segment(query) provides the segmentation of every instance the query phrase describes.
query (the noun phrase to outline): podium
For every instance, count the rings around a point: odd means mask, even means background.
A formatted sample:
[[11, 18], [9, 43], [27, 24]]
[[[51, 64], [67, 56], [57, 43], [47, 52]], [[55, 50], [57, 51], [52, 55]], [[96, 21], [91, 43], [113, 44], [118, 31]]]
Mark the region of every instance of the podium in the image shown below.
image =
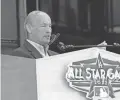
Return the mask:
[[[4, 55], [2, 55], [2, 64], [1, 68], [2, 72], [2, 86], [1, 84], [2, 92], [2, 100], [54, 100], [81, 100], [89, 100], [88, 95], [94, 100], [94, 98], [92, 97], [99, 96], [100, 93], [91, 96], [91, 95], [88, 94], [93, 92], [91, 92], [91, 85], [87, 83], [91, 83], [94, 81], [88, 81], [91, 80], [86, 78], [85, 74], [81, 74], [84, 78], [85, 79], [80, 79], [80, 68], [82, 73], [84, 71], [79, 67], [84, 66], [83, 69], [88, 68], [84, 65], [89, 64], [88, 69], [89, 67], [93, 68], [90, 64], [95, 65], [93, 64], [97, 64], [101, 69], [100, 64], [105, 63], [104, 66], [110, 66], [110, 70], [114, 69], [118, 71], [116, 72], [112, 72], [111, 75], [114, 74], [114, 76], [111, 80], [112, 81], [110, 85], [111, 85], [113, 90], [109, 89], [110, 92], [113, 91], [115, 96], [114, 100], [119, 100], [120, 96], [120, 85], [118, 84], [120, 80], [119, 78], [120, 72], [119, 68], [120, 64], [120, 55], [111, 52], [96, 48], [88, 48], [90, 49], [86, 49], [72, 52], [58, 55], [44, 58], [36, 59], [31, 59], [19, 57]], [[71, 70], [71, 68], [74, 70], [71, 79], [71, 74], [69, 74]], [[103, 69], [102, 72], [100, 72], [103, 78], [104, 75], [105, 76]], [[75, 69], [73, 69], [78, 67], [79, 71]], [[92, 75], [87, 73], [87, 76]], [[112, 77], [108, 75], [107, 77], [111, 78]], [[85, 84], [80, 83], [85, 81]], [[94, 61], [98, 61], [98, 64], [97, 62], [93, 63]], [[104, 89], [102, 90], [106, 89], [107, 92], [107, 88], [102, 88]], [[114, 77], [115, 79], [114, 83], [113, 81]], [[108, 67], [105, 67], [105, 71], [106, 69]], [[103, 87], [103, 85], [100, 86]], [[116, 67], [113, 66], [118, 66]]]
[[37, 93], [36, 76], [36, 62], [35, 60], [19, 57], [10, 56], [6, 55], [2, 55], [1, 58], [1, 63], [2, 61], [1, 66], [2, 64], [1, 69], [1, 100], [37, 100]]

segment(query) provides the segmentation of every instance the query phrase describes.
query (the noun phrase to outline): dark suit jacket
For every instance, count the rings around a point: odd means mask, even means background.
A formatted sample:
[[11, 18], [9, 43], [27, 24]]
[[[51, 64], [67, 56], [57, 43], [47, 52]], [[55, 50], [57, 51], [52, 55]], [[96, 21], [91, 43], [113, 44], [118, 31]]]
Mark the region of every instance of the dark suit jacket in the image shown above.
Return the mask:
[[[29, 58], [37, 59], [38, 58], [42, 58], [42, 56], [36, 48], [27, 41], [25, 39], [25, 41], [23, 45], [23, 46], [20, 47], [13, 51], [12, 54], [14, 56], [24, 57]], [[56, 55], [57, 55], [57, 53], [53, 51], [49, 50], [48, 49], [48, 54], [49, 56]]]

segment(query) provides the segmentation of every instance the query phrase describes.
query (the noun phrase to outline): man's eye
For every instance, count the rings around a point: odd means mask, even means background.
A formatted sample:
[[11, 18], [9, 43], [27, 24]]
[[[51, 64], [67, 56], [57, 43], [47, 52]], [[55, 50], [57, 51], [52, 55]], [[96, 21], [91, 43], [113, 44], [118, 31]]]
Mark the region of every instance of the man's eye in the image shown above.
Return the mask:
[[51, 25], [41, 25], [41, 27], [51, 27]]
[[53, 25], [49, 24], [45, 24], [41, 25], [41, 27], [51, 27]]

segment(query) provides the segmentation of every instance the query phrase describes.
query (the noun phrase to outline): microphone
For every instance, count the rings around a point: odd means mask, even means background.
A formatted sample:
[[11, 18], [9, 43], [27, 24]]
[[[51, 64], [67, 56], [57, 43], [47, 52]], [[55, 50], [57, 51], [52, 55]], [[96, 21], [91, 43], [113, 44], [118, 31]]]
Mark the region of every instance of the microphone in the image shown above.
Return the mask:
[[61, 51], [65, 51], [66, 50], [66, 46], [63, 42], [59, 42], [57, 46]]
[[51, 35], [51, 39], [48, 45], [49, 45], [49, 46], [57, 40], [60, 35], [60, 33], [55, 34], [57, 35], [53, 34]]
[[59, 42], [57, 45], [57, 46], [61, 51], [65, 51], [65, 50], [73, 48], [73, 49], [76, 48], [72, 45], [66, 45], [62, 42]]

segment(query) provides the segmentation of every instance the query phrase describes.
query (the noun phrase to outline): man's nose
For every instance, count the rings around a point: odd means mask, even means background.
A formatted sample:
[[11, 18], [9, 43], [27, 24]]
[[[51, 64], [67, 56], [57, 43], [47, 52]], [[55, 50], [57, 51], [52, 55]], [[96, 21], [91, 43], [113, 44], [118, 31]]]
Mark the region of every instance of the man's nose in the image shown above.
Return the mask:
[[47, 29], [47, 33], [51, 33], [52, 31], [51, 27], [48, 27]]

